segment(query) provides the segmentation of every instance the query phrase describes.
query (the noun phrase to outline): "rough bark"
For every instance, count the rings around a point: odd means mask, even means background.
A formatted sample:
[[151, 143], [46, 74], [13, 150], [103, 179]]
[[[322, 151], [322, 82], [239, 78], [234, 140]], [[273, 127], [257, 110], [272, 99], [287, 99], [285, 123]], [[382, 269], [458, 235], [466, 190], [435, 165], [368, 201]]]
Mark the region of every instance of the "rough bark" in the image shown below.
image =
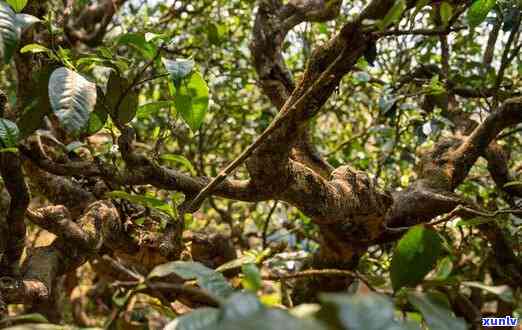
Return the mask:
[[77, 224], [70, 219], [67, 210], [63, 207], [52, 207], [41, 210], [29, 212], [29, 218], [59, 236], [51, 245], [34, 249], [27, 258], [23, 266], [21, 277], [4, 277], [0, 282], [0, 291], [6, 303], [21, 303], [30, 305], [37, 304], [45, 304], [46, 300], [50, 298], [54, 282], [58, 276], [76, 268], [94, 256], [99, 249], [104, 245], [121, 248], [118, 242], [122, 234], [122, 225], [117, 211], [110, 201], [99, 201], [92, 204], [78, 220]]
[[[298, 208], [319, 227], [321, 247], [307, 265], [313, 268], [355, 269], [360, 257], [373, 245], [397, 239], [397, 234], [388, 229], [425, 223], [465, 202], [453, 192], [465, 179], [479, 157], [484, 155], [488, 159], [493, 177], [499, 186], [510, 180], [505, 157], [495, 147], [495, 140], [503, 129], [522, 122], [522, 98], [511, 98], [479, 124], [460, 130], [466, 134], [441, 141], [421, 159], [415, 181], [407, 189], [390, 193], [376, 184], [369, 174], [347, 165], [333, 169], [316, 154], [309, 138], [308, 122], [321, 111], [343, 77], [353, 70], [355, 64], [383, 35], [368, 30], [363, 21], [382, 19], [394, 4], [393, 0], [374, 0], [355, 18], [344, 25], [330, 41], [314, 50], [299, 81], [294, 82], [283, 60], [281, 46], [288, 32], [299, 23], [331, 20], [338, 15], [341, 1], [292, 1], [285, 5], [279, 0], [260, 1], [251, 47], [254, 63], [264, 92], [279, 111], [276, 119], [285, 118], [268, 138], [260, 144], [246, 164], [250, 180], [226, 180], [212, 191], [212, 195], [244, 201], [282, 200]], [[108, 187], [151, 185], [157, 188], [183, 192], [189, 199], [206, 186], [208, 178], [194, 177], [158, 164], [136, 149], [135, 132], [131, 127], [120, 127], [119, 148], [125, 167], [118, 168], [99, 159], [78, 161], [45, 156], [30, 140], [19, 147], [22, 157], [5, 154], [0, 161], [0, 169], [11, 198], [7, 224], [0, 234], [13, 241], [2, 248], [7, 252], [7, 264], [18, 263], [25, 234], [24, 216], [39, 226], [53, 233], [58, 237], [51, 245], [35, 249], [27, 259], [20, 277], [11, 272], [0, 281], [0, 309], [4, 303], [42, 303], [51, 296], [55, 278], [92, 259], [105, 247], [110, 251], [131, 254], [138, 248], [124, 230], [121, 211], [111, 201], [99, 200]], [[88, 36], [65, 31], [73, 42], [98, 43], [116, 10], [111, 1], [88, 6], [89, 20], [80, 17], [76, 23], [85, 28], [92, 19], [100, 25]], [[298, 301], [312, 301], [317, 291], [341, 291], [352, 281], [341, 277], [326, 280], [317, 278], [299, 280], [295, 295]], [[168, 260], [179, 258], [183, 244], [182, 239], [183, 223], [179, 222], [169, 226], [159, 248]], [[33, 191], [43, 194], [53, 206], [25, 212], [30, 198], [22, 170], [22, 160]], [[17, 64], [19, 79], [28, 82], [33, 69], [22, 62], [21, 57]], [[80, 178], [99, 178], [100, 189], [82, 186]], [[27, 87], [19, 87], [19, 99], [28, 95]], [[473, 98], [477, 95], [464, 90], [460, 93]], [[512, 189], [508, 193], [519, 194], [518, 190]]]

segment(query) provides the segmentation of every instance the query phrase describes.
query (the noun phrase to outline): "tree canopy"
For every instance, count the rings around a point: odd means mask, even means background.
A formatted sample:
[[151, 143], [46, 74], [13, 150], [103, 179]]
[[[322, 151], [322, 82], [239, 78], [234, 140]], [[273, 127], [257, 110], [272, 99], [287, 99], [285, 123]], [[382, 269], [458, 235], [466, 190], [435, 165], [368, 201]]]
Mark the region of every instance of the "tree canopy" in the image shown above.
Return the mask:
[[12, 329], [55, 329], [72, 328], [204, 330], [263, 329], [481, 329], [485, 317], [507, 317], [505, 326], [515, 326], [522, 313], [522, 149], [522, 28], [521, 0], [243, 0], [148, 1], [144, 0], [0, 0], [0, 175], [0, 326]]

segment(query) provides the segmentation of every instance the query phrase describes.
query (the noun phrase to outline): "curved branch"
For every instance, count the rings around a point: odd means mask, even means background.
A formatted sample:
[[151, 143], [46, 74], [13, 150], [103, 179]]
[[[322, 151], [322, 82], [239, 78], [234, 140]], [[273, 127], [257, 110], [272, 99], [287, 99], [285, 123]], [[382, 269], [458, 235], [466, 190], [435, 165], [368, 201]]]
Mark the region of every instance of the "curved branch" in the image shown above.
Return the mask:
[[107, 31], [108, 26], [112, 20], [118, 9], [122, 7], [126, 0], [100, 0], [98, 3], [87, 6], [77, 15], [75, 15], [76, 20], [72, 20], [73, 16], [71, 16], [72, 8], [72, 3], [68, 4], [68, 5], [64, 12], [64, 31], [69, 41], [73, 44], [80, 42], [92, 47], [96, 46], [101, 42]]
[[[117, 211], [110, 201], [98, 201], [91, 205], [78, 221], [77, 236], [73, 233], [68, 233], [64, 236], [57, 239], [48, 246], [36, 248], [25, 261], [22, 278], [0, 278], [0, 294], [7, 303], [41, 304], [51, 297], [51, 293], [56, 277], [78, 267], [90, 259], [104, 245], [111, 247], [122, 247], [117, 243], [122, 237], [122, 225]], [[58, 207], [38, 212], [29, 212], [31, 218], [42, 223], [52, 221], [55, 216], [67, 217], [66, 213], [63, 208]], [[67, 239], [72, 237], [80, 239], [84, 242], [80, 245], [71, 244]], [[62, 225], [70, 225], [69, 220], [63, 218]], [[50, 215], [49, 219], [42, 218]]]
[[491, 143], [503, 129], [517, 124], [522, 122], [522, 97], [519, 97], [506, 100], [501, 108], [487, 117], [456, 150], [452, 152], [449, 156], [452, 160], [453, 171], [452, 176], [452, 188], [456, 187], [464, 180], [472, 166], [481, 154], [483, 154]]
[[[90, 161], [69, 161], [65, 163], [59, 163], [45, 158], [33, 149], [25, 146], [20, 146], [20, 152], [43, 172], [51, 173], [56, 176], [83, 177], [98, 177], [117, 186], [130, 185], [145, 185], [150, 184], [163, 189], [179, 191], [193, 196], [208, 183], [210, 179], [203, 177], [193, 177], [177, 170], [158, 165], [143, 155], [125, 156], [131, 165], [126, 169], [119, 169], [110, 164], [100, 160]], [[270, 199], [270, 196], [259, 194], [260, 190], [246, 180], [226, 180], [213, 192], [217, 196], [244, 201], [258, 201]], [[55, 199], [54, 204], [64, 204]], [[43, 182], [49, 174], [43, 174]]]
[[509, 172], [508, 163], [508, 155], [501, 146], [493, 142], [485, 151], [484, 156], [488, 163], [488, 169], [494, 181], [498, 188], [506, 193], [511, 196], [522, 197], [522, 186], [516, 185], [506, 186], [506, 184], [510, 182], [515, 181]]
[[26, 226], [24, 220], [25, 211], [30, 201], [30, 194], [23, 175], [20, 158], [17, 154], [7, 153], [0, 154], [0, 172], [7, 190], [11, 198], [7, 219], [7, 239], [5, 252], [8, 264], [12, 267], [17, 264], [21, 256], [25, 244]]
[[[505, 102], [501, 108], [487, 117], [469, 136], [462, 139], [445, 140], [437, 144], [433, 151], [424, 156], [420, 168], [419, 179], [404, 191], [399, 191], [394, 194], [394, 204], [387, 216], [387, 223], [391, 226], [409, 226], [430, 220], [436, 216], [449, 212], [459, 205], [465, 205], [470, 204], [454, 194], [453, 190], [459, 186], [467, 176], [472, 167], [479, 157], [484, 154], [492, 161], [499, 162], [498, 155], [494, 155], [487, 149], [503, 129], [522, 122], [522, 98], [514, 98]], [[505, 180], [505, 178], [497, 176], [495, 180]], [[506, 173], [496, 173], [495, 175], [504, 175]], [[502, 168], [496, 170], [502, 172]]]
[[24, 166], [32, 188], [44, 195], [52, 204], [63, 205], [69, 209], [73, 218], [77, 218], [83, 213], [87, 206], [94, 202], [96, 199], [93, 193], [90, 192], [83, 188], [80, 184], [60, 175], [55, 175], [40, 169], [29, 162], [25, 162]]
[[[280, 110], [296, 87], [290, 72], [286, 66], [282, 54], [282, 45], [289, 31], [302, 22], [320, 22], [330, 20], [338, 16], [342, 1], [291, 1], [284, 6], [279, 0], [261, 1], [259, 6], [254, 25], [252, 41], [250, 47], [252, 54], [255, 69], [259, 77], [262, 90], [270, 99], [273, 105]], [[308, 132], [305, 128], [293, 146], [292, 158], [308, 166], [326, 178], [334, 170], [319, 154], [311, 142]]]
[[71, 244], [76, 245], [83, 249], [89, 249], [91, 248], [88, 234], [82, 230], [80, 226], [74, 222], [72, 220], [68, 210], [62, 204], [57, 206], [51, 206], [35, 210], [28, 209], [26, 213], [29, 220], [40, 227], [62, 238], [67, 242]]

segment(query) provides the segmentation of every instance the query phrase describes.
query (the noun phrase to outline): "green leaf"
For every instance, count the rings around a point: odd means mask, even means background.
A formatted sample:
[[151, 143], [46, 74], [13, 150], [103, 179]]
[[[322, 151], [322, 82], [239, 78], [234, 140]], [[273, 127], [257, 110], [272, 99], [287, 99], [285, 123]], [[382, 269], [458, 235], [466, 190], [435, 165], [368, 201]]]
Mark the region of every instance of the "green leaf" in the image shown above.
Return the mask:
[[235, 269], [241, 267], [246, 264], [251, 263], [255, 263], [256, 261], [256, 257], [252, 255], [248, 254], [245, 254], [245, 255], [239, 258], [226, 263], [220, 266], [215, 270], [219, 272], [224, 272], [231, 269]]
[[29, 44], [20, 49], [20, 53], [32, 53], [51, 52], [49, 51], [51, 50], [46, 47], [38, 44], [32, 43], [34, 44]]
[[402, 15], [406, 9], [407, 8], [406, 4], [406, 0], [397, 0], [394, 5], [388, 12], [384, 18], [378, 23], [378, 26], [381, 31], [383, 31], [388, 27], [393, 24], [397, 22], [401, 19]]
[[250, 263], [242, 265], [242, 270], [243, 276], [242, 283], [244, 288], [251, 291], [255, 293], [256, 292], [261, 289], [262, 285], [262, 278], [259, 270], [254, 263]]
[[506, 302], [510, 303], [514, 303], [515, 301], [512, 289], [508, 286], [507, 285], [495, 286], [490, 286], [477, 282], [462, 282], [461, 284], [469, 287], [473, 287], [478, 288], [498, 296], [500, 299]]
[[4, 63], [8, 63], [9, 62], [18, 43], [20, 32], [20, 30], [17, 24], [16, 14], [10, 6], [1, 0], [0, 5], [0, 55], [3, 59]]
[[415, 308], [421, 312], [430, 330], [445, 330], [449, 329], [456, 330], [466, 330], [467, 328], [465, 321], [463, 319], [455, 317], [445, 304], [441, 303], [441, 299], [434, 293], [417, 293], [409, 292], [407, 296], [409, 301]]
[[203, 122], [209, 105], [209, 88], [199, 72], [193, 72], [190, 76], [184, 79], [178, 88], [176, 88], [174, 99], [176, 110], [182, 117], [187, 124], [193, 131], [197, 131]]
[[99, 96], [96, 104], [95, 109], [91, 114], [86, 128], [86, 132], [88, 135], [92, 135], [96, 133], [104, 127], [106, 122], [108, 118], [108, 114], [103, 104], [103, 103]]
[[205, 330], [213, 328], [217, 324], [219, 320], [219, 310], [212, 308], [199, 308], [188, 314], [183, 315], [167, 325], [164, 330]]
[[184, 157], [180, 155], [168, 154], [164, 154], [160, 156], [161, 159], [167, 161], [180, 164], [188, 170], [189, 170], [191, 174], [195, 175], [198, 173], [197, 172], [194, 167], [189, 160]]
[[378, 294], [359, 295], [351, 296], [343, 294], [321, 294], [320, 299], [322, 307], [319, 312], [318, 317], [329, 324], [336, 325], [335, 329], [365, 330], [370, 329], [389, 330], [420, 329], [419, 325], [400, 322], [395, 320], [393, 303], [386, 297]]
[[397, 102], [398, 98], [391, 96], [393, 95], [383, 94], [379, 100], [379, 109], [381, 114], [385, 116], [389, 117], [394, 115], [397, 109]]
[[15, 123], [6, 119], [0, 118], [0, 141], [3, 148], [11, 148], [16, 146], [18, 142], [20, 134], [18, 127]]
[[41, 21], [40, 19], [32, 15], [26, 14], [20, 13], [22, 14], [16, 14], [16, 21], [15, 23], [19, 32], [23, 31], [27, 28], [36, 23]]
[[36, 330], [62, 330], [67, 329], [62, 325], [58, 325], [43, 323], [25, 323], [23, 324], [22, 324], [10, 327], [4, 328], [4, 330], [29, 330], [27, 329]]
[[127, 33], [122, 36], [117, 40], [117, 44], [122, 45], [129, 45], [133, 47], [139, 51], [145, 58], [150, 60], [154, 58], [156, 54], [156, 47], [151, 43], [147, 42], [145, 37], [143, 33]]
[[442, 250], [442, 242], [438, 234], [433, 230], [422, 225], [418, 225], [411, 228], [401, 239], [398, 243], [393, 255], [391, 266], [391, 278], [393, 289], [396, 291], [405, 286], [414, 286], [420, 283], [428, 273], [433, 269]]
[[511, 187], [511, 186], [515, 186], [522, 185], [522, 181], [511, 181], [513, 182], [509, 182], [504, 185], [504, 188]]
[[13, 147], [11, 148], [0, 148], [0, 153], [13, 153], [17, 154], [19, 152], [18, 148]]
[[361, 71], [362, 72], [358, 72], [354, 73], [354, 77], [356, 82], [359, 83], [365, 83], [369, 82], [371, 78], [369, 74], [367, 72]]
[[208, 41], [209, 39], [210, 44], [217, 45], [219, 45], [220, 39], [218, 29], [216, 24], [212, 23], [211, 23], [209, 24], [208, 24], [206, 29], [207, 35]]
[[452, 5], [445, 1], [440, 4], [440, 14], [442, 23], [444, 26], [448, 26], [449, 22], [452, 17], [453, 13], [453, 9]]
[[156, 102], [152, 102], [139, 106], [136, 115], [137, 118], [140, 119], [148, 118], [158, 113], [160, 110], [165, 109], [169, 109], [174, 105], [174, 101], [154, 101]]
[[446, 92], [446, 90], [443, 84], [440, 80], [438, 75], [434, 75], [436, 76], [433, 76], [427, 88], [426, 92], [431, 95], [439, 95]]
[[121, 307], [125, 306], [127, 304], [133, 293], [133, 291], [131, 290], [127, 290], [119, 289], [114, 292], [114, 293], [112, 297], [112, 301], [116, 306]]
[[214, 23], [209, 23], [206, 28], [207, 35], [208, 41], [209, 39], [210, 44], [216, 45], [220, 44], [223, 37], [226, 32], [226, 26], [224, 25], [218, 25]]
[[450, 257], [445, 257], [438, 264], [436, 272], [435, 272], [433, 280], [438, 281], [442, 281], [448, 278], [450, 275], [453, 269], [453, 263]]
[[275, 329], [296, 330], [322, 330], [326, 329], [320, 323], [310, 320], [305, 320], [299, 319], [293, 316], [286, 311], [275, 309], [271, 309], [265, 308], [257, 298], [253, 294], [237, 293], [229, 298], [222, 309], [221, 316], [221, 322], [210, 329], [217, 330], [242, 330], [246, 329], [255, 330], [271, 330]]
[[0, 325], [22, 323], [46, 323], [50, 322], [42, 315], [37, 313], [30, 313], [28, 314], [19, 315], [17, 316], [7, 317], [0, 320]]
[[191, 280], [196, 279], [199, 286], [217, 297], [224, 298], [232, 294], [233, 290], [222, 274], [215, 271], [197, 262], [174, 261], [157, 266], [149, 273], [148, 278], [152, 278], [165, 277], [174, 274], [185, 280]]
[[192, 59], [181, 59], [171, 60], [163, 58], [162, 60], [165, 67], [177, 89], [185, 77], [186, 79], [193, 71], [195, 64]]
[[30, 100], [30, 105], [22, 114], [17, 123], [19, 127], [21, 135], [21, 138], [25, 138], [32, 134], [35, 131], [43, 126], [44, 118], [52, 113], [49, 97], [48, 89], [49, 81], [52, 72], [54, 71], [55, 67], [45, 66], [36, 73], [33, 82], [33, 99]]
[[209, 268], [198, 262], [173, 261], [157, 266], [149, 273], [148, 278], [165, 277], [170, 275], [175, 274], [185, 280], [192, 280], [198, 277], [207, 275], [211, 274], [216, 271]]
[[21, 33], [23, 30], [36, 22], [40, 21], [39, 19], [31, 15], [25, 14], [16, 14], [10, 6], [3, 1], [0, 1], [0, 56], [5, 64], [9, 62], [18, 44]]
[[20, 12], [24, 9], [27, 4], [28, 0], [7, 0], [7, 1], [16, 12]]
[[214, 271], [210, 274], [197, 277], [197, 282], [200, 287], [206, 290], [216, 297], [222, 298], [226, 298], [233, 294], [234, 290], [226, 280], [224, 276], [220, 273]]
[[55, 70], [50, 77], [48, 88], [51, 107], [62, 126], [69, 132], [78, 132], [86, 126], [89, 120], [90, 115], [96, 104], [97, 93], [95, 84], [87, 80], [79, 74], [64, 67]]
[[489, 13], [494, 7], [496, 4], [496, 0], [475, 0], [468, 11], [467, 17], [469, 24], [473, 27], [480, 25], [487, 17]]
[[253, 330], [271, 330], [275, 329], [296, 330], [325, 330], [324, 326], [317, 321], [300, 319], [281, 309], [272, 309], [264, 307], [262, 303], [253, 294], [235, 293], [225, 303], [222, 308], [218, 310], [210, 308], [202, 308], [180, 317], [168, 324], [165, 330], [240, 330], [248, 329]]
[[225, 319], [232, 320], [236, 319], [236, 320], [244, 318], [256, 313], [263, 311], [265, 308], [256, 296], [252, 294], [248, 293], [236, 293], [231, 296], [228, 300], [222, 311], [222, 318]]
[[106, 100], [107, 105], [111, 111], [111, 115], [114, 120], [121, 124], [125, 124], [131, 121], [135, 117], [138, 106], [138, 100], [139, 96], [137, 92], [129, 88], [131, 82], [120, 76], [116, 71], [111, 71], [107, 85]]
[[128, 69], [129, 65], [126, 61], [117, 58], [113, 59], [102, 58], [94, 56], [86, 56], [81, 58], [76, 61], [76, 66], [83, 69], [87, 70], [95, 66], [111, 68], [115, 70], [120, 74]]
[[132, 195], [127, 193], [123, 191], [113, 191], [106, 194], [107, 198], [117, 198], [129, 200], [131, 202], [145, 206], [162, 212], [166, 214], [172, 218], [175, 218], [176, 212], [172, 206], [168, 203], [167, 203], [162, 200], [152, 196], [140, 195]]
[[326, 330], [326, 327], [320, 323], [314, 320], [296, 318], [286, 311], [279, 309], [265, 309], [261, 311], [240, 319], [227, 319], [223, 321], [216, 327], [210, 329], [215, 330], [243, 330], [247, 329], [254, 330], [272, 330], [276, 329], [293, 330]]
[[145, 33], [144, 37], [147, 43], [158, 39], [163, 40], [170, 38], [168, 34], [161, 34], [149, 32]]

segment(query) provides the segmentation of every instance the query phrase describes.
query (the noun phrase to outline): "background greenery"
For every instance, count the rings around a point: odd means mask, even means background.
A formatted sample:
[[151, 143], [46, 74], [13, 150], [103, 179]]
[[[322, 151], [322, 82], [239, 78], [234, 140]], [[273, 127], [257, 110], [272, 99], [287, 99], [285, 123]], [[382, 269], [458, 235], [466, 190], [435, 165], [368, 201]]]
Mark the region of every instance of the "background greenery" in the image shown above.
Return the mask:
[[[157, 266], [147, 254], [137, 256], [144, 267], [123, 266], [141, 274], [131, 286], [109, 281], [88, 263], [64, 276], [58, 283], [64, 288], [73, 283], [56, 301], [61, 317], [53, 323], [127, 329], [166, 328], [177, 329], [463, 329], [474, 326], [462, 309], [474, 315], [511, 315], [519, 318], [522, 311], [520, 283], [492, 280], [489, 269], [495, 251], [476, 225], [496, 221], [516, 255], [520, 259], [522, 217], [506, 212], [493, 217], [457, 218], [436, 228], [417, 226], [409, 230], [400, 241], [372, 247], [352, 273], [342, 273], [357, 279], [347, 292], [321, 295], [316, 303], [293, 306], [289, 296], [294, 278], [284, 277], [300, 270], [306, 257], [318, 249], [317, 228], [310, 219], [291, 205], [276, 201], [249, 203], [211, 197], [193, 214], [184, 215], [186, 250], [181, 259]], [[0, 33], [4, 45], [2, 54], [4, 63], [0, 81], [10, 106], [23, 104], [23, 113], [16, 123], [6, 119], [0, 120], [0, 136], [4, 153], [15, 152], [18, 144], [42, 127], [43, 117], [52, 113], [68, 135], [60, 152], [82, 158], [86, 153], [118, 166], [124, 166], [115, 141], [120, 125], [129, 124], [136, 129], [140, 151], [159, 163], [196, 176], [214, 177], [262, 133], [278, 112], [261, 91], [249, 48], [257, 1], [217, 0], [155, 2], [133, 1], [124, 5], [114, 16], [102, 41], [97, 46], [56, 44], [51, 41], [63, 37], [63, 1], [52, 1], [51, 10], [35, 24], [48, 31], [51, 43], [25, 43], [19, 37], [24, 23], [13, 14], [24, 10], [27, 1], [1, 1], [0, 6]], [[372, 174], [382, 187], [407, 188], [415, 179], [415, 167], [421, 156], [443, 137], [452, 134], [455, 123], [447, 117], [447, 98], [445, 78], [439, 74], [411, 79], [407, 77], [421, 65], [439, 64], [442, 60], [438, 35], [403, 35], [381, 38], [374, 52], [367, 53], [344, 79], [318, 115], [312, 119], [312, 141], [334, 167], [347, 164]], [[495, 86], [508, 38], [514, 34], [513, 56], [497, 89], [520, 95], [522, 66], [520, 51], [520, 1], [478, 0], [467, 3], [465, 11], [452, 26], [458, 31], [450, 34], [449, 74], [453, 82], [477, 91]], [[291, 31], [283, 44], [284, 58], [294, 78], [299, 80], [314, 48], [326, 42], [347, 22], [357, 15], [368, 1], [344, 2], [340, 14], [334, 21], [300, 24]], [[146, 186], [117, 188], [106, 196], [146, 208], [148, 214], [130, 221], [141, 230], [141, 240], [162, 231], [176, 216], [184, 194]], [[416, 9], [405, 10], [405, 1], [399, 0], [385, 18], [373, 23], [379, 30], [434, 28], [436, 7], [443, 25], [451, 22], [459, 3], [418, 1]], [[491, 179], [484, 159], [478, 161], [457, 193], [492, 210], [513, 208], [518, 202], [500, 190]], [[210, 295], [212, 303], [190, 303], [183, 301], [170, 304], [143, 292], [152, 280], [174, 275]], [[13, 53], [34, 54], [34, 62], [52, 63], [47, 71], [35, 72], [32, 98], [17, 100], [18, 81]], [[199, 235], [214, 236], [233, 245], [232, 258], [212, 254], [207, 260], [193, 260], [190, 247]], [[498, 143], [509, 151], [509, 168], [518, 175], [522, 158], [519, 125], [506, 131]], [[497, 100], [485, 97], [458, 99], [463, 112], [479, 122], [491, 112]], [[10, 316], [0, 321], [1, 326], [40, 322], [39, 329], [52, 329], [45, 316], [10, 307]], [[500, 25], [499, 40], [490, 64], [484, 65], [483, 58], [488, 36], [495, 25]], [[28, 238], [38, 244], [43, 232], [33, 225]], [[93, 1], [74, 1], [73, 16]], [[247, 179], [247, 171], [241, 167], [233, 176]], [[43, 197], [35, 204], [46, 205]]]

